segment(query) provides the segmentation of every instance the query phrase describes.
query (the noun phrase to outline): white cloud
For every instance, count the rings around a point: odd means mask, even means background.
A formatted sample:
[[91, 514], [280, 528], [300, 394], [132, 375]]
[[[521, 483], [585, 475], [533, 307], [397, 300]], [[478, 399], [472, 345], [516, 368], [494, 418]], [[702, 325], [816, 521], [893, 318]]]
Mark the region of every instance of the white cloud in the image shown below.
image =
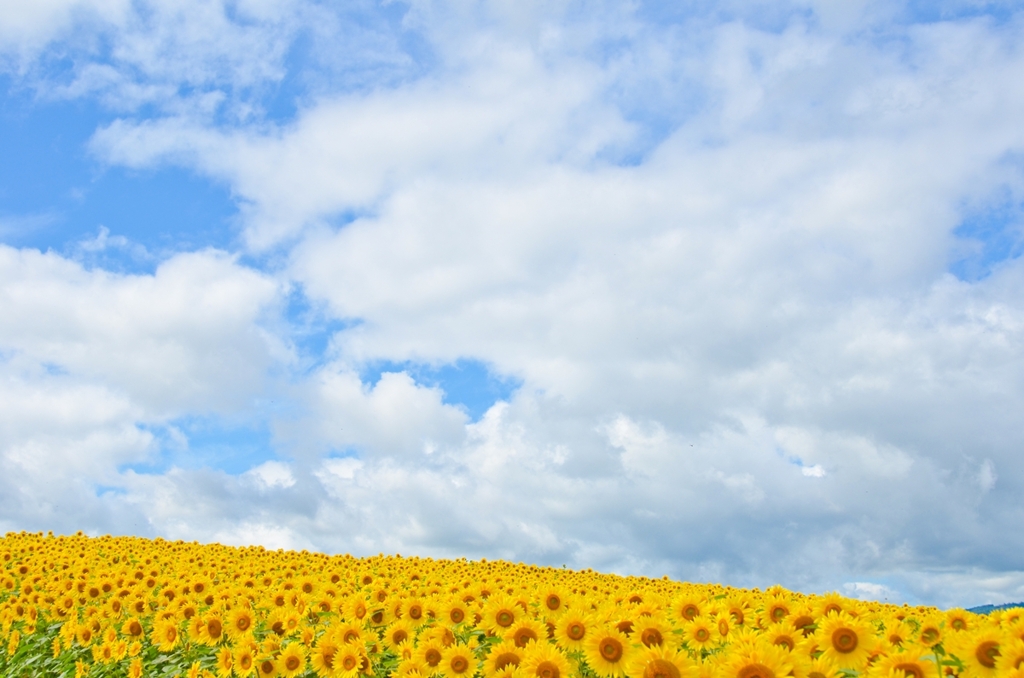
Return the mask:
[[[4, 462], [36, 489], [41, 461], [70, 467], [67, 442], [76, 431], [95, 478], [118, 491], [74, 500], [103, 516], [95, 524], [182, 537], [340, 550], [499, 557], [762, 586], [777, 581], [806, 590], [842, 589], [850, 595], [968, 603], [967, 596], [1014, 596], [1019, 589], [1020, 412], [1024, 403], [1024, 266], [1019, 258], [1001, 262], [979, 282], [960, 282], [946, 271], [962, 247], [952, 233], [965, 215], [997, 199], [1024, 197], [1022, 59], [1016, 27], [983, 20], [892, 26], [880, 3], [821, 3], [813, 20], [785, 17], [780, 31], [742, 20], [716, 25], [696, 20], [661, 29], [633, 16], [584, 20], [567, 5], [413, 5], [406, 27], [436, 41], [436, 69], [417, 79], [326, 94], [304, 104], [292, 123], [212, 123], [188, 106], [148, 120], [133, 113], [98, 130], [90, 146], [105, 162], [138, 168], [176, 162], [228, 184], [240, 202], [248, 254], [271, 255], [273, 270], [258, 272], [216, 251], [177, 255], [150, 276], [118, 276], [29, 250], [0, 249], [0, 342], [19, 381], [8, 400], [48, 385], [48, 405], [66, 398], [59, 442], [40, 443], [45, 422], [26, 415], [4, 441]], [[323, 361], [274, 393], [298, 408], [273, 417], [274, 442], [282, 457], [240, 474], [180, 468], [149, 474], [115, 470], [154, 447], [142, 423], [181, 412], [240, 411], [263, 387], [267, 370], [291, 367], [290, 354], [261, 320], [293, 284], [330, 318], [351, 321], [333, 336]], [[477, 423], [405, 372], [387, 372], [371, 387], [358, 374], [373, 359], [440, 363], [476, 358], [524, 382], [509, 402], [496, 403]], [[206, 54], [224, 33], [226, 56], [208, 72], [186, 59], [140, 83], [216, 82], [255, 38], [215, 21], [192, 37], [162, 41], [183, 17], [126, 36], [124, 63], [154, 64], [160, 49]], [[238, 76], [241, 83], [275, 79], [274, 55]], [[882, 22], [900, 39], [875, 42], [857, 29]], [[116, 82], [120, 71], [97, 68], [90, 77]]]
[[236, 264], [229, 255], [211, 250], [177, 255], [160, 264], [153, 275], [119, 275], [97, 269], [89, 270], [54, 253], [0, 246], [0, 314], [7, 320], [0, 328], [0, 347], [22, 360], [53, 365], [77, 377], [96, 380], [130, 396], [153, 419], [172, 417], [191, 411], [230, 411], [242, 405], [257, 391], [271, 362], [285, 357], [279, 343], [258, 325], [281, 292], [280, 285], [268, 277]]

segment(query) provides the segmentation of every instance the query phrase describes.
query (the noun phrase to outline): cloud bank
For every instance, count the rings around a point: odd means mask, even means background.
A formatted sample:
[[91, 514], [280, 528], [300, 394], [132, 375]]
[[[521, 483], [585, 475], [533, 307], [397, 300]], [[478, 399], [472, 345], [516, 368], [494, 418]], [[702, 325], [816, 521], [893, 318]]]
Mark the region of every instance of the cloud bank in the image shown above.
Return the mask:
[[[768, 3], [673, 10], [673, 5], [586, 8], [572, 3], [412, 3], [361, 6], [347, 14], [299, 1], [207, 4], [195, 15], [160, 4], [72, 3], [60, 10], [9, 3], [25, 30], [0, 34], [10, 78], [39, 98], [97, 100], [108, 112], [85, 149], [101, 166], [143, 172], [174, 166], [229, 187], [237, 209], [237, 249], [177, 252], [150, 274], [120, 275], [52, 251], [0, 247], [0, 396], [9, 415], [0, 426], [1, 528], [107, 531], [334, 551], [488, 557], [752, 586], [770, 585], [943, 605], [1003, 602], [1024, 597], [1020, 451], [1024, 398], [1024, 269], [1020, 260], [1024, 186], [1022, 12], [947, 3], [926, 16], [892, 3]], [[364, 377], [372, 363], [447, 365], [468, 359], [522, 385], [475, 417], [407, 368]], [[243, 470], [189, 462], [190, 417], [229, 421], [260, 419], [267, 432], [265, 456], [242, 461]], [[73, 56], [71, 73], [51, 65], [62, 50]], [[314, 349], [302, 341], [309, 331], [323, 335]]]

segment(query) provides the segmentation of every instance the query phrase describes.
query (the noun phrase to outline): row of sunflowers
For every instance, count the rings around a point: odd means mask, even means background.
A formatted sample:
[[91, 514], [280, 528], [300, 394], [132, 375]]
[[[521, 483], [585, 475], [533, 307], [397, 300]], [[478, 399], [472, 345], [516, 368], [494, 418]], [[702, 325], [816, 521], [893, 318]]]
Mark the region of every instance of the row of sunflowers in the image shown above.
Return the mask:
[[896, 678], [990, 677], [1024, 678], [1024, 610], [1017, 608], [982, 616], [968, 612], [857, 601], [834, 594], [806, 595], [775, 587], [763, 591], [533, 566], [502, 561], [439, 560], [396, 556], [355, 557], [119, 537], [56, 536], [22, 532], [0, 538], [0, 640], [0, 676], [256, 677], [435, 678], [836, 678], [858, 676]]

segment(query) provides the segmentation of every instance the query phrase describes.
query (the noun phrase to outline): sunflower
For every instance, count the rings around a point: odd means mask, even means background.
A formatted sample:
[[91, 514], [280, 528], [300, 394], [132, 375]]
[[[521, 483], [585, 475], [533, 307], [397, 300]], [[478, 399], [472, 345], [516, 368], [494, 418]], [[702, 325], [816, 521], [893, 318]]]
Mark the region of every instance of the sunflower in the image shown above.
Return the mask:
[[478, 662], [471, 649], [465, 645], [455, 644], [446, 649], [438, 666], [438, 673], [445, 678], [470, 678], [476, 671]]
[[852, 617], [848, 612], [832, 612], [821, 621], [814, 637], [825, 657], [843, 669], [863, 670], [869, 657], [870, 649], [868, 641], [873, 635], [872, 629], [863, 620]]
[[126, 636], [134, 640], [141, 639], [144, 634], [144, 630], [141, 622], [138, 618], [133, 616], [124, 622], [121, 627], [121, 633]]
[[613, 626], [603, 626], [587, 636], [583, 644], [583, 653], [590, 668], [599, 676], [610, 678], [624, 675], [626, 666], [634, 653], [628, 637]]
[[945, 616], [945, 621], [946, 627], [954, 631], [959, 632], [971, 630], [976, 626], [975, 621], [975, 615], [962, 608], [954, 608], [946, 611]]
[[224, 626], [223, 621], [219, 613], [214, 612], [207, 615], [203, 620], [203, 624], [200, 630], [197, 640], [201, 643], [208, 646], [215, 646], [221, 643], [225, 639]]
[[654, 645], [642, 649], [634, 654], [626, 666], [626, 674], [631, 678], [686, 678], [689, 674], [694, 662], [682, 652], [660, 645]]
[[268, 655], [257, 658], [256, 667], [256, 674], [261, 678], [275, 678], [279, 675], [277, 663], [273, 657]]
[[227, 620], [226, 631], [228, 636], [233, 642], [237, 642], [242, 638], [246, 636], [251, 635], [255, 626], [255, 617], [253, 611], [247, 607], [243, 606], [237, 606], [229, 612]]
[[997, 670], [1001, 673], [1007, 672], [1013, 669], [1024, 668], [1024, 640], [1017, 638], [1013, 638], [1000, 646], [1000, 655], [996, 663]]
[[829, 613], [848, 611], [851, 601], [843, 597], [837, 592], [831, 592], [814, 598], [813, 609], [813, 616], [817, 618], [822, 618], [827, 617]]
[[341, 644], [353, 644], [362, 645], [364, 638], [363, 630], [361, 626], [355, 623], [344, 623], [339, 626], [333, 628], [333, 633], [336, 640]]
[[430, 621], [430, 617], [428, 615], [423, 600], [416, 597], [402, 601], [401, 609], [402, 617], [408, 621], [413, 627], [418, 628]]
[[525, 647], [528, 643], [547, 638], [547, 630], [545, 626], [536, 620], [524, 617], [520, 619], [503, 634], [503, 638], [512, 640], [516, 646], [521, 648]]
[[794, 625], [791, 619], [783, 619], [785, 620], [770, 625], [762, 632], [762, 636], [767, 640], [773, 644], [785, 647], [787, 650], [792, 651], [796, 648], [798, 642], [802, 641], [804, 637], [801, 630]]
[[143, 673], [143, 667], [141, 659], [136, 658], [129, 664], [128, 678], [141, 678]]
[[728, 614], [732, 621], [733, 626], [740, 626], [749, 625], [754, 615], [753, 604], [753, 598], [749, 593], [741, 591], [734, 591], [724, 600], [723, 610]]
[[339, 646], [338, 651], [334, 657], [334, 676], [341, 676], [347, 678], [354, 678], [359, 672], [362, 662], [362, 653], [360, 647], [352, 644], [343, 644]]
[[721, 662], [718, 675], [722, 678], [783, 678], [789, 676], [793, 671], [793, 665], [788, 652], [781, 646], [764, 643], [758, 643], [745, 646], [738, 651], [732, 652]]
[[555, 645], [547, 642], [532, 643], [526, 648], [520, 668], [520, 672], [523, 678], [570, 678], [571, 669], [568, 660]]
[[332, 635], [328, 634], [320, 638], [314, 647], [310, 658], [310, 662], [317, 675], [325, 678], [333, 674], [335, 667], [335, 661], [339, 648], [337, 642], [333, 639]]
[[442, 623], [453, 626], [469, 621], [471, 623], [470, 609], [468, 605], [456, 597], [452, 597], [440, 606], [439, 619]]
[[306, 651], [302, 643], [292, 642], [284, 648], [277, 660], [277, 664], [282, 675], [286, 678], [294, 678], [304, 671], [306, 666]]
[[679, 595], [672, 601], [671, 610], [675, 623], [682, 626], [701, 614], [703, 609], [707, 604], [705, 597], [696, 589], [692, 589]]
[[689, 649], [695, 652], [699, 652], [705, 650], [709, 650], [717, 643], [719, 636], [717, 625], [711, 620], [702, 616], [698, 616], [683, 626], [683, 641]]
[[217, 675], [221, 678], [231, 678], [234, 666], [234, 655], [229, 647], [222, 647], [217, 653], [216, 657], [217, 661]]
[[640, 641], [645, 647], [661, 646], [666, 644], [666, 639], [670, 637], [669, 627], [661, 614], [654, 614], [652, 615], [646, 615], [639, 618], [633, 629], [633, 638]]
[[570, 609], [556, 622], [554, 636], [559, 645], [567, 650], [572, 651], [581, 649], [588, 633], [593, 627], [595, 622], [591, 615], [586, 614]]
[[926, 618], [921, 622], [917, 632], [917, 641], [922, 645], [929, 647], [933, 647], [943, 642], [943, 633], [941, 623], [936, 619]]
[[256, 662], [254, 649], [247, 644], [236, 647], [233, 658], [233, 667], [236, 674], [242, 678], [247, 678], [255, 673], [256, 669]]
[[791, 654], [791, 659], [793, 659], [794, 669], [793, 677], [798, 678], [843, 678], [846, 674], [842, 673], [835, 665], [823, 657], [813, 658], [803, 655]]
[[157, 645], [160, 652], [171, 652], [177, 647], [181, 640], [180, 633], [175, 619], [162, 619], [156, 621], [151, 636], [151, 640], [152, 644]]
[[568, 594], [563, 587], [556, 585], [551, 585], [537, 591], [537, 598], [540, 602], [540, 608], [543, 615], [548, 616], [556, 616], [563, 613], [567, 607]]
[[422, 638], [414, 658], [425, 666], [426, 675], [432, 674], [439, 670], [438, 666], [441, 662], [445, 646], [442, 641], [436, 638], [431, 638], [423, 640]]
[[1001, 655], [1001, 646], [1007, 642], [1007, 638], [997, 629], [983, 629], [979, 631], [957, 634], [949, 639], [947, 650], [961, 660], [970, 673], [979, 678], [993, 677], [999, 674], [995, 665]]
[[505, 639], [491, 647], [483, 665], [483, 671], [485, 678], [493, 678], [509, 667], [516, 668], [521, 665], [524, 655], [524, 649], [519, 647], [510, 639]]
[[397, 619], [384, 630], [381, 640], [385, 648], [390, 648], [415, 637], [415, 626], [409, 621], [405, 619]]
[[781, 594], [769, 597], [764, 600], [764, 609], [762, 617], [763, 626], [770, 624], [779, 622], [790, 616], [795, 605], [793, 600], [789, 595]]
[[483, 612], [482, 628], [491, 634], [499, 635], [514, 624], [518, 618], [522, 617], [525, 613], [518, 605], [515, 599], [506, 594], [497, 593], [489, 597], [484, 607]]
[[933, 659], [934, 655], [930, 653], [925, 653], [924, 648], [916, 648], [894, 653], [879, 659], [876, 663], [872, 665], [868, 673], [871, 678], [888, 678], [894, 675], [909, 678], [928, 678], [938, 674], [938, 668]]

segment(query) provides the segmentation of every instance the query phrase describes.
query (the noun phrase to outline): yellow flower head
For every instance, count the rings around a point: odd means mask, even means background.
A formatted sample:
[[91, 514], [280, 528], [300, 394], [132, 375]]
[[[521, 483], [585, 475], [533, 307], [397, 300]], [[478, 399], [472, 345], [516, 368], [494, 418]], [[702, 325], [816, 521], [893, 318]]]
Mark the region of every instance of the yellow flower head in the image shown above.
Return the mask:
[[599, 676], [610, 678], [624, 675], [626, 666], [629, 662], [633, 653], [633, 649], [627, 636], [612, 626], [604, 626], [589, 634], [583, 645], [583, 651], [587, 662], [591, 669]]
[[980, 678], [994, 677], [999, 674], [996, 664], [1001, 656], [1001, 647], [1007, 643], [1008, 639], [1000, 629], [983, 627], [974, 632], [968, 632], [951, 635], [948, 639], [947, 651], [959, 658], [970, 673]]
[[524, 616], [503, 633], [503, 638], [510, 639], [515, 643], [517, 647], [524, 648], [528, 643], [540, 641], [547, 638], [547, 629], [545, 625], [533, 619]]
[[764, 643], [760, 643], [746, 646], [739, 651], [727, 654], [720, 665], [719, 675], [723, 678], [785, 678], [793, 672], [793, 666], [787, 650], [781, 646]]
[[631, 678], [686, 678], [695, 664], [686, 654], [675, 649], [671, 649], [664, 645], [653, 645], [643, 648], [634, 655], [626, 667], [626, 674]]
[[519, 671], [522, 678], [570, 678], [570, 666], [568, 661], [555, 645], [547, 642], [531, 643], [526, 650]]
[[845, 612], [832, 612], [819, 622], [819, 626], [814, 637], [824, 656], [841, 668], [860, 671], [864, 668], [870, 655], [871, 646], [868, 641], [873, 637], [873, 632], [866, 622]]
[[437, 668], [439, 675], [445, 678], [471, 678], [477, 670], [478, 662], [472, 651], [466, 645], [458, 644], [453, 644], [442, 653], [442, 658]]
[[510, 667], [514, 669], [520, 666], [525, 655], [525, 649], [519, 647], [510, 639], [505, 639], [491, 647], [483, 665], [484, 678], [493, 678]]
[[592, 616], [570, 609], [556, 621], [554, 636], [560, 646], [570, 651], [582, 649], [583, 644], [588, 634], [595, 627], [595, 621]]
[[294, 678], [304, 671], [306, 667], [306, 651], [303, 645], [299, 643], [293, 642], [284, 648], [278, 658], [277, 662], [281, 675], [287, 678]]

